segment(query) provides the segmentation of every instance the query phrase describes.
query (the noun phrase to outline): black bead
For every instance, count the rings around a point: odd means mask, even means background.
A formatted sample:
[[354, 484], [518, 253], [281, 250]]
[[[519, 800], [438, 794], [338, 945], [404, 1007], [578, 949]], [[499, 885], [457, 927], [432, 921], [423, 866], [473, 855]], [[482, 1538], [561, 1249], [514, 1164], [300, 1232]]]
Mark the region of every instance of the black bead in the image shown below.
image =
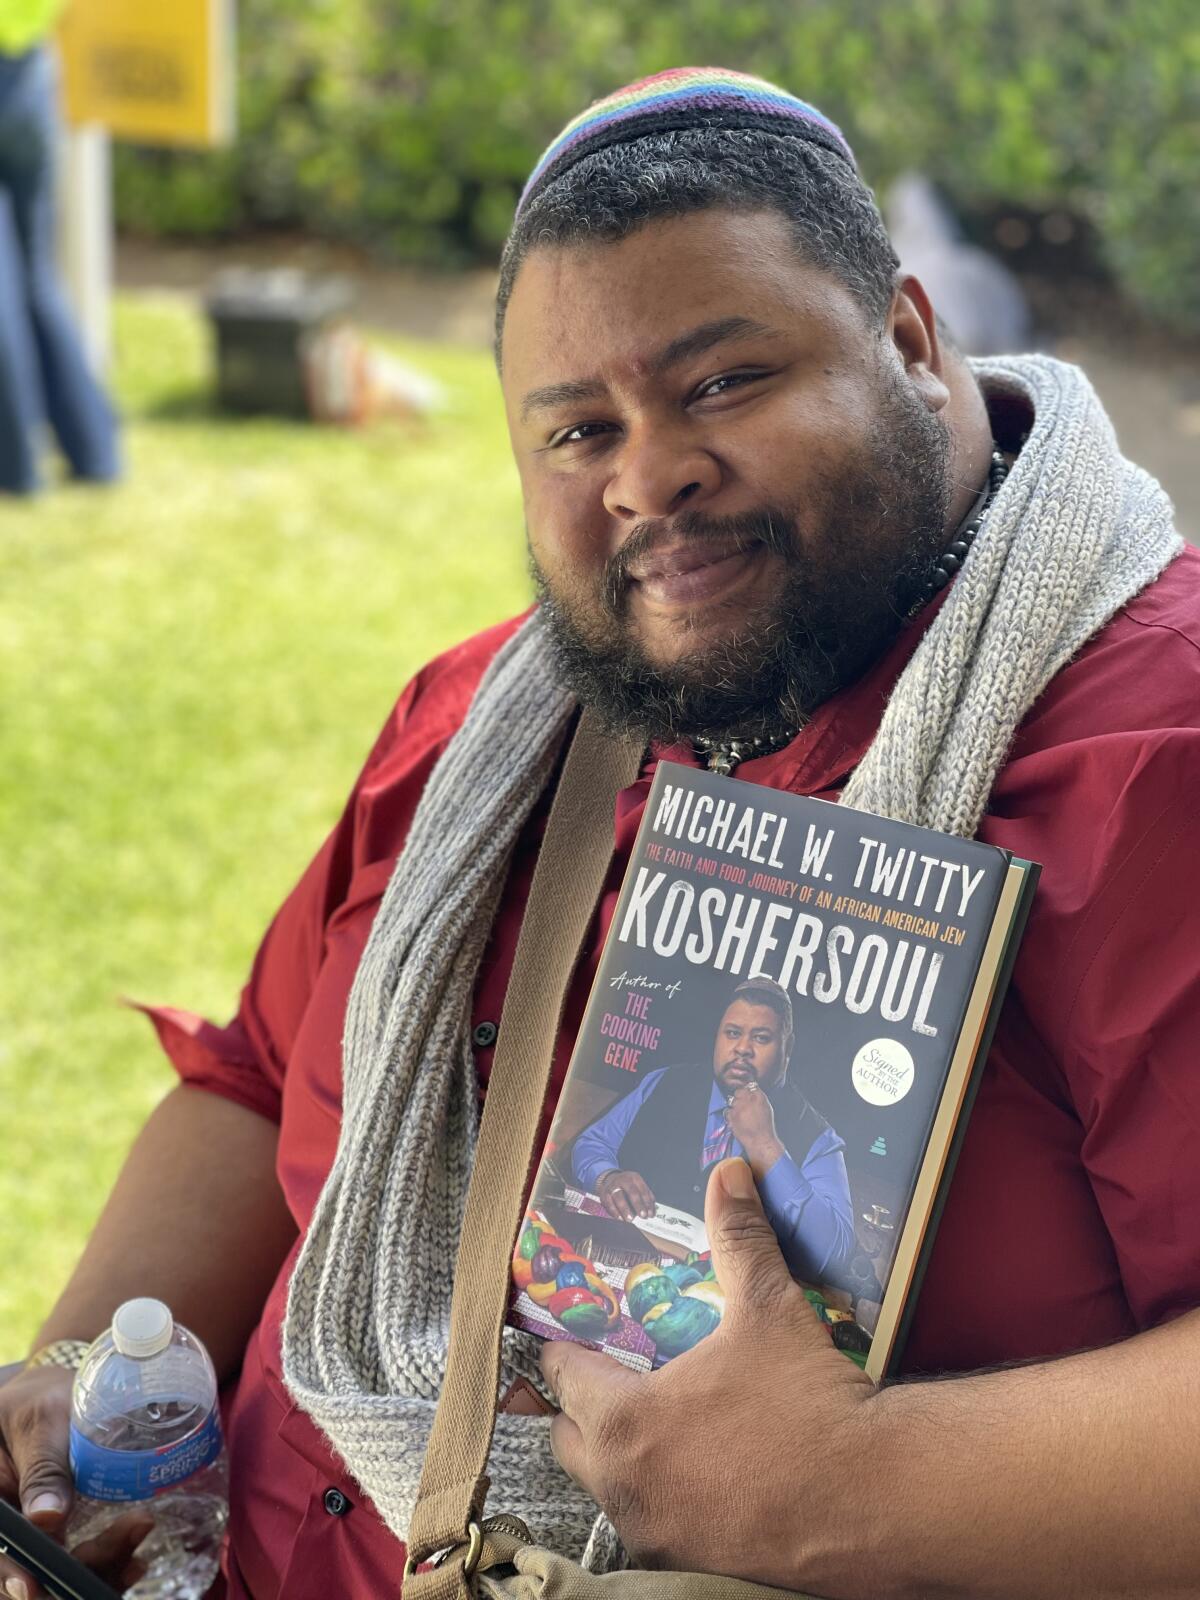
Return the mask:
[[949, 574], [940, 566], [935, 569], [931, 582], [933, 589], [936, 592], [943, 588], [949, 581]]
[[977, 527], [971, 526], [963, 530], [962, 541], [959, 542], [965, 542], [968, 546], [973, 543], [979, 531]]
[[965, 539], [958, 539], [950, 545], [948, 553], [957, 557], [960, 561], [968, 553], [969, 545]]
[[961, 562], [958, 556], [948, 551], [940, 559], [940, 570], [944, 570], [947, 574], [951, 574], [959, 570]]

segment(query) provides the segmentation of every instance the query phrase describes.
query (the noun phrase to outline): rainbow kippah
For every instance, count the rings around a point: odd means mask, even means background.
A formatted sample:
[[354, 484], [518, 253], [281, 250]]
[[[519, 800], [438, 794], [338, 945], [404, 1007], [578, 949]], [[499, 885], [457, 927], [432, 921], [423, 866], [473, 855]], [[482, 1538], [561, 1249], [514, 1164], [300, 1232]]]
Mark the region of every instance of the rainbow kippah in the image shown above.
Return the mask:
[[568, 124], [542, 155], [528, 180], [517, 208], [518, 214], [533, 194], [584, 156], [600, 148], [657, 132], [707, 126], [767, 129], [809, 140], [837, 154], [857, 170], [851, 147], [835, 124], [812, 106], [761, 78], [719, 68], [676, 68], [642, 79], [593, 104]]

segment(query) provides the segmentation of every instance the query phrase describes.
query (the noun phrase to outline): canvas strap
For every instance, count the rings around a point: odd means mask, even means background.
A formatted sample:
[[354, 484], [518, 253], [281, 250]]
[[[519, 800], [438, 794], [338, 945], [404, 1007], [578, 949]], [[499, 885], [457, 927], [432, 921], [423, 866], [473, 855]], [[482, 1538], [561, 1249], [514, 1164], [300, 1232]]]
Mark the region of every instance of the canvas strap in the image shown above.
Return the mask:
[[404, 1593], [413, 1600], [439, 1600], [468, 1593], [463, 1571], [471, 1522], [479, 1523], [488, 1485], [486, 1467], [493, 1434], [500, 1363], [500, 1342], [511, 1291], [511, 1260], [547, 1090], [565, 996], [612, 857], [615, 796], [638, 776], [643, 747], [606, 737], [585, 710], [572, 738], [539, 853], [505, 998], [465, 1205], [451, 1308], [446, 1374], [434, 1419], [409, 1535], [409, 1559], [423, 1562], [436, 1552], [460, 1545], [441, 1567], [410, 1577]]

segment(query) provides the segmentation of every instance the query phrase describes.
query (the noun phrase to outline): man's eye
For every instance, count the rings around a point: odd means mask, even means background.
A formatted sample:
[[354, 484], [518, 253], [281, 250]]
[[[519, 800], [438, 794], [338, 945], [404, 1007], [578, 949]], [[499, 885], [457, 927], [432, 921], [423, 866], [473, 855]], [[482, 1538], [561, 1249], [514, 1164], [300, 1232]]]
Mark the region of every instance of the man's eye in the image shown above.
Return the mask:
[[698, 392], [696, 398], [701, 399], [718, 396], [732, 389], [740, 387], [758, 380], [766, 375], [761, 372], [748, 372], [721, 375], [704, 384]]
[[610, 430], [610, 424], [594, 422], [575, 425], [568, 429], [563, 430], [554, 436], [551, 441], [552, 448], [560, 445], [584, 441], [598, 436]]

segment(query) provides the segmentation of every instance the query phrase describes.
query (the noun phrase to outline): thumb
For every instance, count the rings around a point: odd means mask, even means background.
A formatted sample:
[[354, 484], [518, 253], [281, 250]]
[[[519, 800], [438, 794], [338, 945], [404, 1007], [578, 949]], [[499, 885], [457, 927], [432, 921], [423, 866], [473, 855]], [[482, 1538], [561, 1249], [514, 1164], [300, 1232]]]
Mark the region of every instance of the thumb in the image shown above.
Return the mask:
[[788, 1302], [798, 1291], [788, 1271], [775, 1232], [766, 1218], [750, 1166], [738, 1157], [719, 1162], [710, 1176], [706, 1192], [705, 1219], [716, 1276], [725, 1296], [729, 1313], [752, 1310], [759, 1318], [763, 1310]]
[[14, 1440], [11, 1452], [18, 1475], [21, 1508], [25, 1516], [46, 1531], [58, 1533], [65, 1519], [73, 1497], [73, 1483], [70, 1469], [66, 1431], [51, 1430], [42, 1423], [23, 1440]]
[[73, 1486], [67, 1459], [56, 1455], [47, 1454], [33, 1456], [21, 1474], [20, 1483], [21, 1509], [27, 1518], [45, 1531], [57, 1533], [64, 1522], [73, 1497]]

